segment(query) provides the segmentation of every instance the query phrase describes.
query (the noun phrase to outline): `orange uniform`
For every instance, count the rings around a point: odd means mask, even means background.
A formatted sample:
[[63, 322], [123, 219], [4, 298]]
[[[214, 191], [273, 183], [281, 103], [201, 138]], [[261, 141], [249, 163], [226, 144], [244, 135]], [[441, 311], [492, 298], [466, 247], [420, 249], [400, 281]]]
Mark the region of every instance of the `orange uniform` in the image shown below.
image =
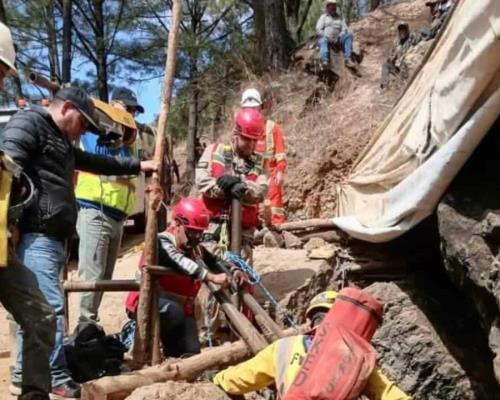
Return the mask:
[[285, 220], [282, 185], [278, 185], [275, 180], [277, 172], [285, 173], [287, 165], [286, 152], [284, 140], [281, 126], [269, 119], [266, 124], [265, 136], [257, 142], [256, 152], [263, 155], [263, 170], [271, 176], [267, 196], [271, 203], [272, 225], [282, 224]]

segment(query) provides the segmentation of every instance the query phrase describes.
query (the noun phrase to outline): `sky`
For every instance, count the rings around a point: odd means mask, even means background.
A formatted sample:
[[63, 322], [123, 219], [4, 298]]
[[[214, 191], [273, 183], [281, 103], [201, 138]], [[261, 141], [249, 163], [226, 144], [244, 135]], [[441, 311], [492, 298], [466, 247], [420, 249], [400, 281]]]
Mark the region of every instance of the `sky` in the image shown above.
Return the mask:
[[161, 95], [161, 91], [163, 84], [163, 78], [155, 78], [157, 79], [147, 80], [147, 81], [130, 86], [130, 89], [136, 93], [139, 104], [143, 106], [146, 111], [142, 114], [137, 114], [136, 119], [142, 123], [151, 123], [159, 113], [160, 109]]

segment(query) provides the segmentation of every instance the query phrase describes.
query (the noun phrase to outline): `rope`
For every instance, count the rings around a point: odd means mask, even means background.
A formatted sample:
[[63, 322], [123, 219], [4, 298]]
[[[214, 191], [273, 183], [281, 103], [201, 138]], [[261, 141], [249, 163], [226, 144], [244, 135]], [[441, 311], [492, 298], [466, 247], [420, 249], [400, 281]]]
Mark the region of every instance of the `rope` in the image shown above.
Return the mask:
[[[213, 342], [212, 335], [211, 326], [213, 322], [213, 319], [211, 314], [212, 308], [215, 304], [215, 297], [213, 296], [209, 296], [208, 302], [205, 314], [205, 323], [206, 333], [208, 344], [209, 347], [213, 347]], [[216, 313], [217, 312], [212, 313], [215, 315]]]
[[261, 275], [250, 265], [241, 257], [229, 251], [226, 254], [226, 260], [233, 264], [245, 273], [246, 273], [249, 279], [249, 283], [253, 286], [259, 286], [269, 300], [274, 306], [277, 311], [282, 315], [284, 319], [292, 328], [298, 332], [301, 331], [299, 327], [293, 320], [290, 314], [287, 309], [282, 306], [275, 298], [269, 290], [263, 285]]

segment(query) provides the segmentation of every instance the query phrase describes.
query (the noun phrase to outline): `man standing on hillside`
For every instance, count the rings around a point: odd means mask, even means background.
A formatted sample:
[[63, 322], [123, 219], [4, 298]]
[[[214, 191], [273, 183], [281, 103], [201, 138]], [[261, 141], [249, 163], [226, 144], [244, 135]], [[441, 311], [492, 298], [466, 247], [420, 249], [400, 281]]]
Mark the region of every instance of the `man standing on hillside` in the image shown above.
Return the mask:
[[[111, 279], [119, 252], [126, 218], [133, 212], [135, 205], [137, 179], [135, 174], [118, 176], [103, 176], [87, 172], [79, 172], [75, 191], [79, 207], [77, 226], [77, 230], [79, 238], [79, 262], [78, 269], [79, 279], [85, 281], [107, 280]], [[87, 133], [80, 138], [80, 146], [85, 152], [110, 156], [122, 159], [138, 155], [136, 143], [137, 131], [133, 129], [127, 129], [121, 139], [111, 141], [107, 141], [92, 133]], [[119, 87], [113, 91], [111, 105], [134, 116], [138, 112], [143, 113], [144, 109], [137, 101], [136, 95], [129, 88]], [[98, 321], [98, 311], [102, 298], [103, 292], [83, 292], [80, 297], [80, 311], [79, 322]]]
[[[256, 152], [262, 156], [263, 160], [263, 171], [270, 176], [267, 198], [270, 202], [271, 208], [271, 224], [278, 225], [285, 221], [285, 216], [283, 200], [283, 189], [284, 177], [287, 166], [287, 162], [285, 144], [281, 126], [270, 119], [267, 119], [265, 131], [265, 135], [257, 142]], [[275, 100], [270, 92], [266, 93], [263, 101], [259, 92], [256, 89], [250, 88], [243, 92], [240, 104], [242, 108], [256, 108], [261, 110], [264, 116], [268, 116], [271, 112], [272, 102]]]
[[[24, 330], [23, 338], [25, 346], [19, 350], [22, 354], [24, 373], [17, 392], [19, 400], [49, 400], [50, 380], [49, 359], [54, 342], [55, 330], [55, 314], [53, 309], [48, 303], [41, 291], [35, 275], [21, 262], [15, 253], [15, 241], [13, 237], [14, 231], [18, 229], [17, 224], [19, 215], [14, 215], [14, 207], [20, 207], [25, 200], [22, 195], [22, 188], [11, 181], [17, 167], [0, 149], [0, 244], [3, 252], [7, 247], [6, 264], [0, 266], [0, 302]], [[0, 23], [0, 90], [3, 90], [4, 78], [9, 74], [16, 75], [15, 62], [16, 55], [10, 31], [4, 24]], [[20, 214], [23, 208], [18, 208]]]
[[[149, 161], [140, 162], [137, 158], [119, 158], [87, 153], [72, 145], [87, 129], [98, 131], [93, 102], [84, 90], [74, 87], [59, 89], [48, 109], [36, 106], [18, 112], [10, 119], [1, 135], [0, 149], [12, 158], [26, 173], [33, 182], [38, 196], [31, 206], [25, 209], [20, 221], [20, 239], [16, 250], [22, 262], [29, 268], [36, 278], [43, 294], [56, 312], [56, 331], [55, 342], [50, 359], [50, 369], [52, 380], [51, 394], [61, 399], [80, 399], [80, 386], [73, 381], [67, 368], [63, 345], [64, 301], [59, 279], [59, 274], [64, 265], [66, 257], [66, 242], [74, 233], [77, 216], [77, 209], [73, 181], [75, 169], [101, 174], [112, 175], [137, 174], [141, 171], [149, 171], [156, 170], [156, 163]], [[20, 389], [23, 374], [21, 349], [29, 345], [38, 346], [37, 343], [23, 344], [23, 332], [19, 329], [17, 337], [17, 358], [12, 377], [12, 389]]]
[[323, 67], [329, 67], [330, 63], [330, 48], [338, 44], [341, 46], [344, 56], [346, 66], [350, 68], [358, 68], [352, 59], [353, 45], [353, 35], [348, 30], [348, 28], [345, 22], [337, 13], [337, 0], [328, 0], [324, 2], [325, 11], [318, 20], [316, 26], [316, 31], [320, 38], [318, 42], [320, 56], [321, 62]]

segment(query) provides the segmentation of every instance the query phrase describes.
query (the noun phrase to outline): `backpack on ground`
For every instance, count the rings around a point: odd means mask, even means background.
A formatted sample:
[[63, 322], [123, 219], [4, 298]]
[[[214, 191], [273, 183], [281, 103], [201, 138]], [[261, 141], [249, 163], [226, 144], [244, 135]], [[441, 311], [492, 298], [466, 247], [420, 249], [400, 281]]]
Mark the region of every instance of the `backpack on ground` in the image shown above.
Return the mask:
[[358, 288], [346, 288], [339, 292], [333, 305], [317, 329], [313, 342], [301, 367], [291, 386], [285, 395], [284, 400], [352, 400], [357, 398], [363, 391], [368, 379], [375, 367], [377, 354], [370, 342], [381, 320], [383, 312], [382, 304]]
[[113, 335], [106, 335], [104, 329], [98, 324], [91, 322], [79, 323], [73, 333], [66, 340], [64, 346], [64, 350], [68, 368], [73, 379], [80, 383], [99, 378], [106, 375], [117, 375], [121, 373], [122, 369], [123, 357], [126, 350], [125, 346]]

